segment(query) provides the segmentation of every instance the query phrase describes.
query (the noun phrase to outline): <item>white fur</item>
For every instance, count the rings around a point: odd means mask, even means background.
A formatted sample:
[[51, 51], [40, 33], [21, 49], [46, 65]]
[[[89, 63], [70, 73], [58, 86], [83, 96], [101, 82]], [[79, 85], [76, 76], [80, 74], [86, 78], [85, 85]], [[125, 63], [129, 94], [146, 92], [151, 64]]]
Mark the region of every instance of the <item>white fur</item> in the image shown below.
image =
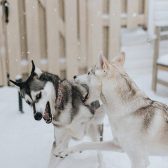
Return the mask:
[[[98, 130], [98, 124], [102, 124], [104, 116], [103, 112], [102, 115], [99, 108], [99, 117], [96, 115], [92, 116], [90, 112], [85, 106], [81, 106], [77, 115], [72, 121], [70, 124], [71, 112], [71, 103], [69, 103], [66, 107], [64, 111], [60, 114], [59, 121], [53, 121], [53, 124], [60, 126], [61, 127], [58, 127], [54, 126], [54, 137], [56, 144], [55, 148], [53, 145], [53, 147], [51, 157], [49, 165], [49, 167], [51, 166], [54, 158], [53, 156], [65, 157], [64, 152], [64, 151], [68, 146], [70, 139], [72, 138], [80, 140], [81, 139], [86, 135], [90, 136], [93, 141], [99, 141], [100, 137]], [[40, 100], [36, 103], [36, 111], [37, 111], [43, 114], [45, 110], [47, 102], [49, 101], [50, 102], [51, 112], [53, 116], [58, 111], [55, 111], [55, 97], [56, 97], [53, 85], [51, 82], [47, 82], [43, 90], [41, 90], [42, 96]], [[98, 157], [99, 167], [102, 168], [103, 166], [102, 154], [98, 151]], [[35, 97], [39, 92], [31, 92], [31, 94], [34, 101]], [[61, 160], [59, 159], [57, 158], [57, 160]]]
[[35, 96], [40, 92], [41, 92], [42, 96], [38, 102], [37, 102], [35, 106], [36, 106], [36, 111], [39, 112], [43, 114], [45, 111], [46, 105], [49, 100], [51, 108], [51, 111], [52, 115], [55, 111], [54, 105], [55, 103], [55, 95], [56, 97], [54, 90], [54, 88], [51, 82], [47, 82], [43, 90], [35, 92], [36, 91], [31, 91], [31, 95], [33, 100], [35, 100]]
[[[77, 82], [87, 83], [92, 91], [94, 96], [98, 94], [97, 99], [102, 95], [102, 100], [106, 109], [110, 124], [113, 135], [116, 141], [112, 140], [111, 142], [95, 143], [86, 143], [79, 145], [73, 147], [64, 151], [64, 154], [67, 154], [82, 150], [104, 150], [125, 151], [130, 159], [132, 168], [146, 168], [149, 164], [148, 155], [163, 155], [168, 154], [168, 144], [166, 139], [161, 138], [160, 134], [163, 134], [163, 124], [165, 121], [160, 110], [157, 110], [155, 115], [150, 126], [146, 131], [142, 131], [143, 120], [140, 116], [136, 116], [132, 113], [145, 104], [144, 99], [142, 98], [146, 97], [143, 92], [137, 89], [136, 97], [127, 102], [123, 103], [117, 89], [118, 84], [122, 86], [122, 81], [119, 83], [116, 81], [118, 74], [124, 72], [122, 66], [124, 62], [123, 55], [122, 57], [114, 61], [112, 66], [106, 61], [101, 62], [102, 67], [101, 74], [99, 69], [96, 74], [97, 80], [95, 80], [95, 75], [88, 76], [88, 75], [76, 77]], [[101, 89], [96, 89], [99, 87], [96, 87], [101, 85]]]

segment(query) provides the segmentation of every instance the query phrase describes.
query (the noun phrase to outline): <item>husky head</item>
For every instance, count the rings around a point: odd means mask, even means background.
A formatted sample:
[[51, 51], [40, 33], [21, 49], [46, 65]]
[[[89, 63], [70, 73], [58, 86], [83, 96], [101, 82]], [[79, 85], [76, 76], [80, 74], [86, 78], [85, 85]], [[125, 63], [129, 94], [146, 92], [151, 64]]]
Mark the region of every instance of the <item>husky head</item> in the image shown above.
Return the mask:
[[125, 53], [121, 53], [118, 57], [114, 58], [111, 63], [107, 60], [105, 56], [101, 55], [99, 57], [99, 63], [96, 70], [95, 71], [96, 77], [102, 80], [103, 79], [111, 78], [113, 79], [117, 78], [117, 76], [121, 73], [119, 72], [124, 72], [123, 66], [125, 62]]
[[35, 120], [41, 120], [42, 118], [47, 122], [45, 123], [50, 123], [52, 120], [52, 113], [51, 109], [55, 109], [49, 106], [53, 106], [55, 97], [54, 87], [53, 87], [52, 83], [46, 80], [44, 80], [44, 75], [45, 73], [41, 71], [38, 67], [35, 66], [33, 60], [32, 62], [32, 68], [31, 73], [27, 80], [23, 82], [17, 82], [10, 80], [13, 84], [19, 88], [20, 95], [25, 99], [26, 103], [30, 105], [33, 109], [34, 115]]
[[[96, 100], [99, 100], [100, 93], [99, 92], [101, 89], [101, 82], [97, 77], [95, 73], [97, 68], [95, 65], [93, 68], [89, 70], [87, 74], [80, 75], [76, 76], [74, 76], [74, 79], [76, 83], [84, 85], [82, 84], [84, 84], [88, 86], [89, 86], [89, 94], [87, 99], [87, 103], [90, 103]], [[95, 91], [96, 89], [96, 93]]]
[[100, 94], [102, 91], [102, 82], [107, 80], [112, 79], [114, 79], [110, 81], [114, 81], [121, 75], [119, 74], [123, 71], [124, 73], [123, 67], [125, 60], [125, 54], [123, 53], [122, 52], [120, 56], [113, 59], [112, 63], [109, 63], [107, 59], [101, 54], [99, 58], [99, 62], [97, 66], [95, 66], [89, 70], [87, 74], [76, 76], [74, 76], [75, 83], [76, 82], [82, 84], [86, 84], [89, 86], [90, 96], [91, 101], [93, 101], [93, 99], [97, 98], [99, 99]]

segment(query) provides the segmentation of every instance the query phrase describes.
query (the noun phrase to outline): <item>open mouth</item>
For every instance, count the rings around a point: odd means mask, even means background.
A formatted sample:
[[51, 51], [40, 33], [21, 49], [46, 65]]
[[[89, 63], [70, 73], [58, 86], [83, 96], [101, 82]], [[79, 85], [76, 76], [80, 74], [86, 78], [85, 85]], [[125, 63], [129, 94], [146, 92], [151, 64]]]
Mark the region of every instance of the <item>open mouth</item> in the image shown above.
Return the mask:
[[50, 104], [48, 101], [46, 105], [45, 112], [43, 114], [43, 118], [47, 124], [51, 123], [52, 121], [52, 116], [51, 111]]

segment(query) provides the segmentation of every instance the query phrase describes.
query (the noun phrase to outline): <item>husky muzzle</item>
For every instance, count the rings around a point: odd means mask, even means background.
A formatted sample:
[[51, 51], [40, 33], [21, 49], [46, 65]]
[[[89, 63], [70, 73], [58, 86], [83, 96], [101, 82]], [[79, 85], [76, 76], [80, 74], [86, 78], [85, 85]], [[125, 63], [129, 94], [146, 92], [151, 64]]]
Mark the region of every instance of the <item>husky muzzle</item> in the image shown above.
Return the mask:
[[34, 119], [40, 121], [42, 118], [43, 117], [41, 113], [40, 112], [36, 112], [35, 103], [33, 103], [33, 107]]
[[51, 113], [50, 104], [51, 103], [47, 102], [44, 114], [40, 113], [42, 112], [37, 112], [36, 110], [35, 103], [33, 103], [33, 107], [34, 119], [38, 121], [39, 121], [43, 118], [47, 124], [48, 124], [52, 122], [52, 117]]
[[47, 124], [51, 123], [52, 121], [52, 116], [51, 111], [50, 104], [51, 103], [47, 102], [44, 114], [43, 113], [43, 118]]

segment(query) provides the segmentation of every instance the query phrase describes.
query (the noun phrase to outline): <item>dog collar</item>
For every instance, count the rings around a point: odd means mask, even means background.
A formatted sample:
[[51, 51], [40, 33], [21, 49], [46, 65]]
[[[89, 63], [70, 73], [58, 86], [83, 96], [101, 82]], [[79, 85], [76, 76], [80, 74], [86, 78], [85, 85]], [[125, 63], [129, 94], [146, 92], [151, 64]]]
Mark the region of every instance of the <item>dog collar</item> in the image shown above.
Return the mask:
[[88, 99], [89, 97], [89, 87], [85, 84], [80, 84], [86, 89], [87, 93], [83, 99], [82, 100], [84, 104]]

